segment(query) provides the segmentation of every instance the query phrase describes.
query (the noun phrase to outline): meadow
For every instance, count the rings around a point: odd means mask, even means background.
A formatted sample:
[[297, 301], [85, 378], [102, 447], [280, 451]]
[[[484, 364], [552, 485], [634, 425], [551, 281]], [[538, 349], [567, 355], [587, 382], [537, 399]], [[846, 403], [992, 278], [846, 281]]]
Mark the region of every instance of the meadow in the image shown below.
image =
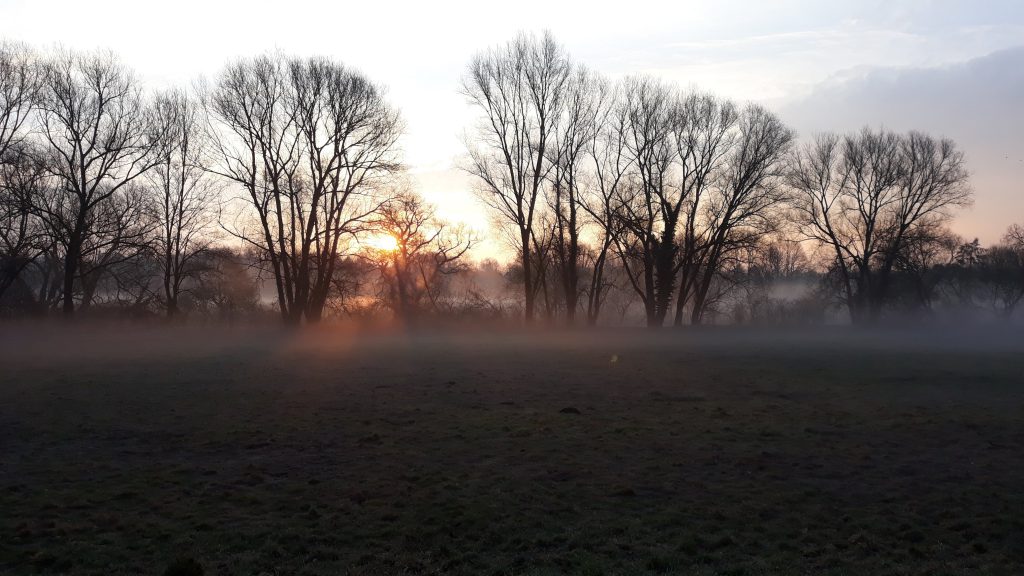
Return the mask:
[[256, 328], [36, 328], [9, 325], [0, 330], [0, 574], [124, 575], [182, 573], [198, 563], [207, 575], [554, 574], [1024, 574], [1024, 340], [1019, 333], [892, 331], [856, 331], [846, 328], [755, 330], [453, 331], [424, 334]]

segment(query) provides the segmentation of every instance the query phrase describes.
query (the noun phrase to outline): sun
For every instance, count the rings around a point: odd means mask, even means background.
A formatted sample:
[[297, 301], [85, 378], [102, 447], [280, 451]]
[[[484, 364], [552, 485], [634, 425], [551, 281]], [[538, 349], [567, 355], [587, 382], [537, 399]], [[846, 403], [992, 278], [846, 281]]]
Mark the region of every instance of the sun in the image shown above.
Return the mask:
[[391, 252], [397, 250], [399, 246], [398, 240], [393, 236], [389, 234], [379, 234], [369, 237], [367, 240], [367, 245], [376, 250], [387, 252]]

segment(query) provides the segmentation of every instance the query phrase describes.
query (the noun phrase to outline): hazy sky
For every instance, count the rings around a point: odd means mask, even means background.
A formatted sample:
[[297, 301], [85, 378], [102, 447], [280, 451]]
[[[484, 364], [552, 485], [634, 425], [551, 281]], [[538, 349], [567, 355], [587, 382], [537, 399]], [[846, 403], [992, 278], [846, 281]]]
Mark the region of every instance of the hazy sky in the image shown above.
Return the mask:
[[488, 218], [471, 193], [472, 181], [455, 169], [463, 152], [462, 135], [471, 124], [472, 111], [457, 90], [465, 67], [474, 52], [510, 39], [517, 31], [550, 29], [578, 60], [614, 77], [643, 71], [738, 99], [762, 101], [780, 113], [803, 136], [826, 130], [847, 130], [867, 124], [902, 129], [915, 128], [955, 138], [966, 150], [974, 177], [976, 205], [956, 222], [956, 231], [992, 243], [1011, 222], [1024, 222], [1024, 1], [819, 1], [815, 0], [671, 2], [630, 1], [561, 3], [552, 0], [508, 2], [466, 1], [393, 2], [282, 0], [181, 0], [156, 3], [137, 0], [0, 0], [0, 36], [39, 45], [113, 49], [154, 87], [213, 75], [230, 59], [276, 49], [298, 55], [325, 54], [358, 68], [388, 88], [391, 101], [401, 109], [408, 127], [403, 142], [404, 155], [425, 195], [438, 205], [443, 215], [484, 227]]

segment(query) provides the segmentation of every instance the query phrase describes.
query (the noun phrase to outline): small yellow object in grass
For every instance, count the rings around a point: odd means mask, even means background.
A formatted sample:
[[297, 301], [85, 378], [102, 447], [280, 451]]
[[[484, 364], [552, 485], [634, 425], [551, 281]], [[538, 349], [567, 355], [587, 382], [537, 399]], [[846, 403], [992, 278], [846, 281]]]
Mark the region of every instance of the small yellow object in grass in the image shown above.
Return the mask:
[[614, 364], [618, 362], [619, 358], [617, 354], [613, 354], [610, 359], [610, 363]]

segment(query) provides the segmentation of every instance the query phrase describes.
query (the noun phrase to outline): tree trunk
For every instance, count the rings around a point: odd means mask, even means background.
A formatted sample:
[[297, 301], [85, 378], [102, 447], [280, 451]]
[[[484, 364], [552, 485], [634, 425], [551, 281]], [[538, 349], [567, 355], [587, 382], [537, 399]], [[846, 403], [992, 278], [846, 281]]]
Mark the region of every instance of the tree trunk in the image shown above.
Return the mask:
[[[77, 274], [82, 245], [82, 237], [81, 226], [76, 225], [76, 229], [72, 232], [65, 257], [63, 280], [63, 304], [62, 308], [64, 317], [69, 319], [73, 317], [75, 312], [74, 293], [74, 282]], [[80, 216], [79, 221], [84, 220]]]
[[534, 319], [534, 310], [535, 300], [533, 272], [532, 268], [530, 244], [530, 233], [529, 229], [524, 228], [521, 232], [522, 247], [521, 254], [523, 270], [524, 294], [524, 320], [526, 324], [532, 324]]
[[592, 327], [596, 326], [600, 314], [603, 297], [603, 281], [604, 267], [607, 257], [609, 247], [609, 243], [606, 241], [602, 243], [602, 247], [600, 252], [595, 260], [593, 273], [591, 277], [587, 306], [587, 324]]
[[689, 299], [689, 290], [687, 287], [689, 281], [687, 273], [684, 268], [683, 274], [678, 289], [673, 325], [676, 327], [681, 327], [683, 322], [685, 307]]

